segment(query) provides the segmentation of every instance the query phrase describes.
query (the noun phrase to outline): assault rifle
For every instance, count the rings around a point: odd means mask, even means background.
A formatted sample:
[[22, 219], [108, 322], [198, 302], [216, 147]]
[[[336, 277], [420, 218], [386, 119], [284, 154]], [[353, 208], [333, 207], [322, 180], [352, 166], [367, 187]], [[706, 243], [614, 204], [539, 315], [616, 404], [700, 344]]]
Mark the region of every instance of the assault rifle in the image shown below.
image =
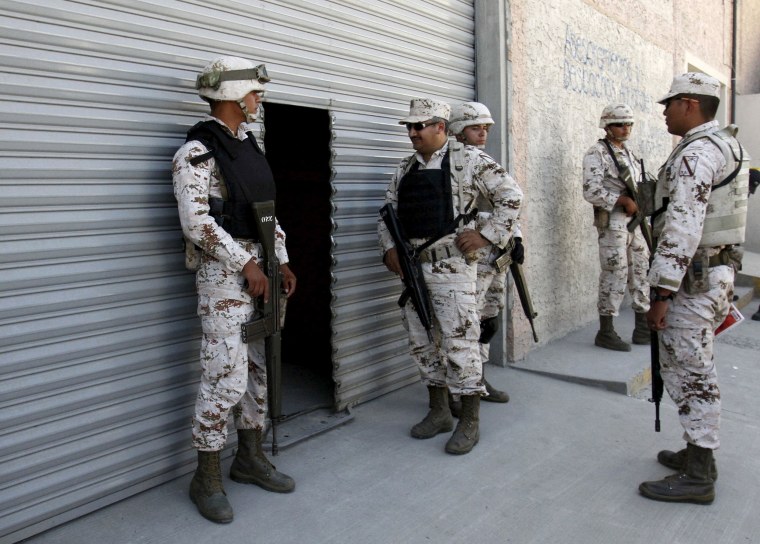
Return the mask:
[[523, 272], [521, 264], [512, 260], [511, 253], [515, 244], [513, 236], [510, 240], [503, 253], [494, 262], [494, 266], [499, 273], [504, 272], [508, 265], [515, 283], [515, 287], [523, 310], [531, 326], [534, 342], [539, 342], [534, 324], [534, 318], [538, 316], [533, 307], [531, 298]]
[[269, 413], [272, 435], [272, 455], [278, 455], [276, 428], [282, 417], [281, 410], [281, 337], [280, 314], [280, 294], [282, 289], [279, 262], [275, 252], [275, 203], [271, 201], [253, 203], [252, 207], [258, 235], [264, 254], [264, 264], [263, 269], [268, 279], [269, 287], [269, 300], [265, 302], [261, 296], [256, 301], [258, 318], [242, 325], [243, 342], [265, 339], [265, 349]]
[[[659, 347], [659, 334], [657, 330], [650, 330], [650, 352], [651, 370], [652, 396], [648, 401], [655, 404], [655, 431], [660, 433], [660, 404], [662, 399], [664, 386], [661, 373]], [[650, 256], [649, 263], [651, 267], [654, 257], [654, 252], [656, 245], [655, 243], [650, 249]]]
[[[653, 250], [653, 243], [651, 231], [646, 220], [646, 210], [650, 207], [644, 203], [641, 195], [640, 195], [630, 170], [627, 165], [619, 163], [610, 143], [605, 138], [603, 141], [609, 152], [610, 156], [618, 171], [618, 173], [625, 185], [630, 197], [635, 201], [638, 211], [627, 224], [627, 230], [632, 233], [639, 227], [651, 254]], [[641, 163], [642, 171], [642, 182], [646, 182], [646, 178], [642, 159]]]
[[397, 251], [403, 277], [404, 289], [398, 301], [399, 306], [404, 307], [406, 303], [410, 299], [422, 325], [426, 330], [429, 341], [433, 344], [432, 327], [432, 314], [429, 296], [418, 254], [403, 234], [401, 225], [395, 210], [391, 204], [386, 204], [380, 210], [380, 215], [387, 227]]

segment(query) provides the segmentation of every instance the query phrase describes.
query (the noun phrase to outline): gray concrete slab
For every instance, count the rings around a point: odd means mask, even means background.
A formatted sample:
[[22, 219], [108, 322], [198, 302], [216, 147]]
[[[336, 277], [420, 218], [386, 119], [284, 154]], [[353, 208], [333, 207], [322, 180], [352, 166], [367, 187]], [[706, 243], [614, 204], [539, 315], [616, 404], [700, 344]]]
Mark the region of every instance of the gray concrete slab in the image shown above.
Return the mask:
[[[488, 367], [489, 382], [508, 390], [513, 400], [505, 405], [482, 403], [481, 441], [468, 456], [450, 456], [443, 451], [446, 435], [423, 441], [409, 438], [409, 429], [426, 411], [427, 399], [423, 386], [416, 384], [354, 408], [355, 420], [280, 452], [275, 464], [296, 478], [297, 488], [292, 494], [280, 495], [224, 480], [235, 511], [235, 522], [218, 526], [201, 518], [187, 496], [188, 475], [27, 540], [31, 544], [107, 543], [116, 544], [187, 544], [221, 542], [366, 544], [456, 542], [627, 544], [659, 541], [677, 544], [747, 543], [760, 541], [760, 521], [756, 514], [760, 491], [759, 431], [760, 411], [760, 323], [748, 320], [718, 340], [716, 350], [723, 400], [722, 446], [717, 455], [720, 473], [716, 501], [710, 506], [659, 503], [642, 498], [636, 490], [640, 481], [659, 478], [670, 472], [655, 461], [656, 451], [682, 447], [681, 431], [674, 405], [666, 398], [662, 408], [662, 433], [653, 432], [653, 405], [638, 398], [513, 368]], [[584, 345], [593, 340], [595, 322], [565, 339], [541, 348], [530, 356], [538, 362], [561, 354], [564, 366], [590, 365]], [[594, 370], [599, 373], [619, 360], [597, 357]], [[643, 364], [644, 348], [628, 355]]]

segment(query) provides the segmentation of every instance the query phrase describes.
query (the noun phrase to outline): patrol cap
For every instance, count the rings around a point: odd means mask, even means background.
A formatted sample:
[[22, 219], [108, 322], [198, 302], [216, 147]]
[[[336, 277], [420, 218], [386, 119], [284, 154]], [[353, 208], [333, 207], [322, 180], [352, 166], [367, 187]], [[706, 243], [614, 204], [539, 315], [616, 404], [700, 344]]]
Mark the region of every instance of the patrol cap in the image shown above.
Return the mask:
[[449, 127], [452, 134], [457, 135], [461, 133], [467, 126], [478, 125], [493, 125], [494, 121], [489, 110], [484, 104], [476, 102], [466, 102], [457, 104], [452, 107]]
[[448, 103], [428, 98], [415, 98], [410, 101], [410, 110], [408, 116], [399, 121], [399, 124], [423, 122], [430, 120], [434, 117], [449, 120], [451, 109]]
[[720, 98], [720, 84], [717, 79], [704, 73], [698, 72], [690, 72], [674, 77], [668, 94], [657, 102], [664, 105], [670, 98], [683, 94], [709, 96]]

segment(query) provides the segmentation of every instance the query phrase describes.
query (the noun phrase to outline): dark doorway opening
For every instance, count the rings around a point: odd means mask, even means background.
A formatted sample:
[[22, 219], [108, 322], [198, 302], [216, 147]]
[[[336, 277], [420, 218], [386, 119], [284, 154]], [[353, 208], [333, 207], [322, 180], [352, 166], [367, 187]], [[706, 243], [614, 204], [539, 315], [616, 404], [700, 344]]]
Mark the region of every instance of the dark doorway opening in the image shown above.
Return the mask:
[[264, 105], [264, 140], [266, 155], [274, 176], [277, 190], [276, 215], [287, 236], [286, 243], [291, 268], [297, 277], [296, 292], [289, 298], [282, 336], [282, 375], [283, 385], [282, 408], [285, 416], [311, 411], [317, 408], [333, 408], [335, 404], [335, 389], [333, 380], [330, 273], [331, 259], [330, 116], [327, 110], [271, 103]]

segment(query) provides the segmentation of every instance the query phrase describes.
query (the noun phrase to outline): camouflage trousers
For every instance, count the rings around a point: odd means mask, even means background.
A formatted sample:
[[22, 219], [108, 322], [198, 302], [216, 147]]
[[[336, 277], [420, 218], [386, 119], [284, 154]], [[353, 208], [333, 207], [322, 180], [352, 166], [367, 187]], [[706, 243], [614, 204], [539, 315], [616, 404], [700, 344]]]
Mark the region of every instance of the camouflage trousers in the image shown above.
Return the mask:
[[200, 358], [202, 372], [192, 425], [192, 439], [194, 448], [204, 451], [219, 451], [226, 445], [228, 418], [232, 412], [236, 429], [264, 429], [267, 399], [265, 353], [263, 340], [246, 344], [242, 342], [241, 325], [254, 316], [254, 303], [244, 290], [242, 274], [227, 270], [218, 261], [204, 260], [197, 274], [198, 300], [198, 313], [201, 318], [203, 335], [201, 343]]
[[[478, 295], [478, 310], [480, 321], [491, 318], [498, 317], [505, 306], [506, 272], [498, 272], [490, 262], [480, 260], [477, 266], [477, 279], [476, 288]], [[488, 362], [490, 355], [490, 344], [480, 344], [480, 349], [481, 361], [484, 363]]]
[[447, 386], [452, 394], [486, 394], [482, 381], [482, 367], [479, 349], [480, 326], [477, 310], [476, 277], [476, 264], [467, 264], [461, 255], [431, 263], [423, 263], [422, 267], [431, 300], [433, 319], [433, 345], [429, 342], [426, 332], [410, 302], [403, 308], [402, 315], [409, 338], [411, 356], [418, 365], [425, 386]]
[[632, 298], [632, 307], [636, 313], [646, 313], [649, 309], [649, 289], [647, 278], [649, 263], [649, 252], [639, 228], [632, 234], [625, 227], [625, 215], [618, 213], [611, 216], [622, 215], [623, 220], [618, 219], [618, 225], [611, 219], [610, 228], [598, 228], [599, 257], [601, 268], [598, 293], [598, 314], [605, 316], [617, 316], [627, 288]]
[[670, 396], [678, 407], [679, 420], [685, 431], [684, 439], [688, 442], [704, 448], [715, 449], [719, 447], [719, 433], [721, 401], [713, 355], [714, 331], [727, 316], [733, 292], [734, 271], [729, 265], [709, 268], [709, 292], [693, 295], [686, 294], [682, 286], [671, 303], [666, 316], [667, 328], [660, 333], [660, 356], [663, 381]]

